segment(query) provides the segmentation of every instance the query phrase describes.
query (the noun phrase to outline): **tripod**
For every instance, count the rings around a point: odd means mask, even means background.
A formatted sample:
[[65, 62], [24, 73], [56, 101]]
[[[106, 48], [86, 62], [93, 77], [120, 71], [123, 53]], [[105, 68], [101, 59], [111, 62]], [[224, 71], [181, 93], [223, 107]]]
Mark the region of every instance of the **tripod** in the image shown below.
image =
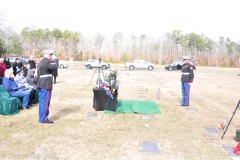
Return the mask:
[[232, 119], [236, 112], [239, 107], [240, 103], [240, 99], [235, 109], [235, 111], [234, 111], [232, 116], [223, 134], [221, 139], [223, 139], [224, 136], [228, 128], [228, 127], [230, 124], [232, 120]]
[[90, 84], [94, 75], [95, 75], [95, 74], [98, 69], [98, 78], [97, 79], [96, 84], [100, 84], [102, 81], [100, 77], [100, 68], [102, 70], [103, 78], [104, 76], [103, 69], [101, 65], [100, 67], [98, 67], [96, 68], [94, 73], [89, 83]]

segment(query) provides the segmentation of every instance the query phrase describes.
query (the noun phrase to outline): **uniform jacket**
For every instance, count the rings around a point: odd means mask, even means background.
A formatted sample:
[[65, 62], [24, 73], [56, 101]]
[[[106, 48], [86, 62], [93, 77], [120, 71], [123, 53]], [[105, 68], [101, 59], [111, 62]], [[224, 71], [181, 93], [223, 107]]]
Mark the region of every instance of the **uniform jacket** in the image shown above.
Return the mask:
[[182, 72], [181, 81], [184, 82], [192, 82], [194, 78], [193, 66], [189, 63], [185, 64], [182, 66]]
[[32, 69], [28, 69], [26, 79], [27, 79], [27, 83], [31, 86], [35, 88], [37, 88], [37, 77], [31, 76], [31, 75], [34, 71]]
[[39, 63], [37, 67], [37, 73], [38, 81], [37, 85], [39, 88], [52, 89], [53, 84], [52, 83], [52, 78], [53, 80], [52, 76], [53, 70], [54, 70], [58, 69], [58, 65], [56, 63], [52, 63], [49, 59], [45, 58], [43, 59], [42, 59]]

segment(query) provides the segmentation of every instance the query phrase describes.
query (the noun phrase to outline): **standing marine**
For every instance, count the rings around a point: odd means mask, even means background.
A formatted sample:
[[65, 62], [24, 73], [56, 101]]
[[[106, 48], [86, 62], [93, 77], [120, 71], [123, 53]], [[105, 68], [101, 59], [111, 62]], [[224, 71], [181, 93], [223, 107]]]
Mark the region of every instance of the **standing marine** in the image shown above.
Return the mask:
[[51, 58], [53, 54], [53, 50], [47, 50], [45, 51], [44, 52], [44, 57], [39, 63], [37, 67], [37, 74], [38, 80], [37, 84], [39, 92], [39, 122], [42, 123], [53, 123], [53, 121], [49, 119], [48, 118], [52, 92], [53, 86], [53, 78], [52, 76], [53, 70], [59, 69], [57, 64], [52, 62]]

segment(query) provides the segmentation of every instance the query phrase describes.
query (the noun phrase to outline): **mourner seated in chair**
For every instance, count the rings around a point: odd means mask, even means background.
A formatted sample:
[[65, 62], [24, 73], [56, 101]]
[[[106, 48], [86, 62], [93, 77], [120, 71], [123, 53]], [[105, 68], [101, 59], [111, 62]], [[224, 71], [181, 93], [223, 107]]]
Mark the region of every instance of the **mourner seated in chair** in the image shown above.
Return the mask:
[[[34, 88], [35, 94], [38, 94], [37, 82], [37, 78], [38, 77], [34, 76], [35, 71], [31, 69], [28, 69], [26, 79], [28, 84]], [[32, 104], [33, 103], [35, 103], [37, 102], [33, 100]]]
[[23, 109], [28, 109], [29, 105], [30, 92], [29, 91], [25, 91], [21, 90], [24, 86], [18, 86], [18, 84], [14, 81], [14, 77], [13, 72], [9, 69], [8, 68], [5, 72], [5, 76], [3, 78], [3, 85], [5, 89], [6, 89], [10, 96], [15, 97], [22, 98], [22, 105]]
[[19, 72], [14, 79], [15, 81], [18, 85], [19, 86], [24, 86], [24, 87], [23, 89], [30, 92], [29, 106], [31, 106], [32, 103], [34, 103], [35, 93], [36, 95], [36, 89], [32, 86], [27, 83], [27, 80], [24, 76], [24, 72], [23, 70]]

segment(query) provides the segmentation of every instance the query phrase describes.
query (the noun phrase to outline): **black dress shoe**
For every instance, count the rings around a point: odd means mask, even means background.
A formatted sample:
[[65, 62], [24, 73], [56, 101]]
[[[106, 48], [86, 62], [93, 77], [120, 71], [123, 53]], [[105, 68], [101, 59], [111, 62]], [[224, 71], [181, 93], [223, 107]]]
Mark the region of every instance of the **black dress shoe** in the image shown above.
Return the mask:
[[186, 105], [181, 104], [178, 106], [182, 106], [185, 107]]
[[55, 123], [51, 120], [47, 120], [49, 121], [45, 123]]
[[37, 104], [39, 102], [33, 102], [35, 101], [31, 102], [31, 104]]

